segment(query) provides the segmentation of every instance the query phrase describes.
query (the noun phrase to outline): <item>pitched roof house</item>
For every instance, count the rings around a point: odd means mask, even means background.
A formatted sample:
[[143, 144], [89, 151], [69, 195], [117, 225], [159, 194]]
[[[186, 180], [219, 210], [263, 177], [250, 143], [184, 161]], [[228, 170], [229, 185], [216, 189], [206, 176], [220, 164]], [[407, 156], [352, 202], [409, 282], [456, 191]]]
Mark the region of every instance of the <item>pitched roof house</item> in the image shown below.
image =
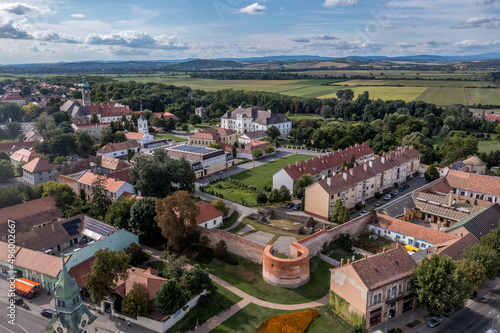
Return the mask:
[[490, 201], [494, 203], [500, 203], [500, 178], [472, 173], [450, 170], [446, 176], [445, 179], [446, 184], [450, 186], [455, 192], [457, 194], [475, 199]]
[[46, 161], [39, 158], [36, 158], [26, 164], [22, 166], [23, 172], [23, 182], [32, 186], [36, 186], [36, 185], [50, 181], [55, 181], [56, 167], [52, 164]]
[[79, 191], [84, 190], [88, 200], [92, 200], [92, 194], [93, 182], [100, 177], [105, 177], [105, 185], [104, 187], [109, 197], [114, 201], [118, 200], [125, 192], [135, 194], [135, 190], [132, 184], [129, 183], [122, 180], [119, 180], [105, 176], [101, 176], [97, 174], [90, 172], [86, 171], [77, 179]]
[[[411, 257], [403, 247], [398, 247], [369, 257], [345, 264], [342, 260], [341, 266], [331, 269], [330, 288], [333, 294], [332, 298], [336, 304], [339, 297], [347, 301], [347, 312], [353, 312], [366, 318], [366, 327], [370, 327], [380, 323], [385, 313], [389, 312], [392, 319], [414, 308], [415, 304], [414, 297], [411, 293], [411, 287], [410, 276], [415, 263]], [[338, 313], [343, 316], [347, 316], [347, 313]]]
[[14, 152], [10, 156], [11, 163], [16, 166], [22, 163], [27, 163], [31, 161], [36, 158], [38, 154], [34, 152], [31, 148], [29, 149], [22, 148]]
[[214, 207], [213, 205], [204, 201], [199, 201], [195, 203], [199, 208], [199, 214], [196, 218], [196, 221], [199, 226], [204, 227], [210, 229], [217, 228], [223, 224], [223, 212]]
[[115, 157], [119, 158], [122, 157], [126, 157], [128, 150], [134, 151], [135, 153], [139, 150], [141, 146], [138, 142], [134, 140], [126, 141], [116, 143], [109, 143], [104, 146], [97, 151], [97, 156], [104, 156]]

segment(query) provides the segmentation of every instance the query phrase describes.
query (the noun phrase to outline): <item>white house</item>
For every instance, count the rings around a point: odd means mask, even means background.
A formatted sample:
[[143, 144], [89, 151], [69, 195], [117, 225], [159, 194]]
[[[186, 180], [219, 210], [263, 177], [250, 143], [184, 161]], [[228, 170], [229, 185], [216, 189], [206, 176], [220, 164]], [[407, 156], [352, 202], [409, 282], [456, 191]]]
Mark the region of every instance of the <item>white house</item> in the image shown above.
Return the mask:
[[138, 152], [141, 146], [137, 141], [133, 140], [126, 141], [117, 143], [110, 143], [97, 150], [97, 156], [106, 156], [119, 158], [122, 157], [127, 157], [128, 150], [132, 150], [136, 153]]
[[407, 244], [420, 249], [426, 249], [436, 244], [456, 238], [456, 236], [449, 234], [427, 227], [393, 218], [385, 215], [377, 214], [378, 223], [374, 224], [369, 224], [369, 231], [373, 234], [383, 237], [402, 244]]
[[37, 157], [31, 161], [26, 164], [22, 166], [23, 172], [23, 182], [32, 186], [36, 186], [36, 185], [50, 181], [55, 181], [56, 167], [50, 163], [43, 160]]
[[262, 130], [257, 130], [259, 131], [248, 132], [241, 134], [238, 138], [238, 142], [242, 144], [249, 144], [250, 142], [257, 141], [261, 141], [268, 136], [266, 132]]
[[92, 183], [99, 177], [105, 177], [106, 181], [104, 187], [108, 195], [113, 201], [117, 201], [124, 193], [129, 193], [133, 195], [135, 194], [135, 189], [133, 185], [127, 182], [105, 176], [101, 176], [97, 174], [90, 172], [86, 171], [77, 179], [79, 191], [84, 190], [88, 201], [92, 199], [92, 190], [93, 186]]
[[271, 127], [274, 126], [280, 130], [282, 136], [288, 135], [292, 128], [292, 124], [291, 120], [284, 116], [279, 116], [268, 110], [267, 111], [259, 107], [255, 107], [243, 108], [239, 107], [231, 112], [228, 112], [221, 117], [221, 128], [230, 129], [240, 133], [254, 132], [259, 130], [266, 131]]
[[129, 140], [133, 140], [137, 141], [141, 145], [149, 143], [153, 141], [154, 139], [153, 135], [149, 134], [148, 127], [148, 122], [146, 118], [145, 119], [144, 114], [142, 110], [142, 102], [141, 105], [140, 117], [138, 120], [138, 132], [126, 132], [125, 135], [128, 141]]
[[199, 208], [200, 214], [196, 217], [196, 221], [199, 226], [211, 229], [220, 227], [223, 223], [223, 212], [215, 208], [212, 204], [203, 201], [199, 201], [195, 203]]

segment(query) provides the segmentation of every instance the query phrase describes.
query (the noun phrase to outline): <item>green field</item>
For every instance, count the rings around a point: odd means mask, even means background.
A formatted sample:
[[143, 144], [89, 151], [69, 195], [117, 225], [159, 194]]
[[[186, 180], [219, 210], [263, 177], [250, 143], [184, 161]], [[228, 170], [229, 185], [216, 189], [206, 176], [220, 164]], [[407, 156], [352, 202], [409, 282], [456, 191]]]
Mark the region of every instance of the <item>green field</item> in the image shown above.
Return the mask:
[[297, 161], [304, 161], [313, 157], [315, 157], [310, 155], [297, 154], [293, 154], [286, 157], [266, 163], [257, 167], [250, 169], [244, 171], [235, 175], [231, 176], [231, 178], [236, 179], [248, 185], [253, 185], [260, 189], [266, 186], [272, 187], [272, 178], [273, 174], [290, 164], [293, 164]]
[[[491, 140], [482, 140], [478, 141], [478, 148], [479, 152], [484, 152], [488, 153], [491, 151], [500, 150], [500, 142], [498, 139], [499, 135], [497, 134], [491, 134], [490, 132], [491, 138]], [[444, 142], [444, 138], [440, 136], [433, 136], [432, 139], [434, 143], [434, 148], [437, 149], [438, 145], [443, 144]], [[453, 133], [458, 133], [461, 135], [465, 134], [465, 131], [453, 131]], [[475, 132], [471, 134], [475, 134], [480, 133], [482, 132]], [[484, 133], [482, 134], [486, 135], [489, 133]]]
[[[368, 90], [370, 99], [395, 100], [401, 99], [408, 102], [412, 101], [418, 97], [425, 92], [429, 88], [425, 87], [396, 87], [374, 86], [363, 86], [359, 87], [357, 86], [353, 87], [335, 86], [337, 91], [344, 89], [351, 89], [356, 97]], [[336, 93], [332, 93], [330, 94], [319, 97], [321, 98], [332, 98], [336, 97]]]
[[302, 71], [298, 71], [294, 73], [323, 77], [324, 75], [341, 76], [344, 74], [347, 76], [360, 76], [382, 78], [388, 77], [389, 78], [415, 78], [417, 77], [423, 79], [444, 79], [448, 78], [461, 79], [477, 79], [484, 71], [462, 72], [452, 72], [422, 71], [396, 70], [324, 70]]
[[435, 104], [439, 106], [451, 105], [460, 104], [467, 105], [467, 100], [464, 88], [448, 87], [429, 87], [426, 91], [416, 98], [416, 100], [421, 100], [426, 102]]
[[344, 81], [332, 84], [332, 85], [351, 86], [394, 86], [417, 87], [456, 87], [460, 88], [469, 87], [477, 87], [479, 88], [492, 86], [493, 84], [489, 82], [479, 81], [457, 81], [435, 80], [388, 80], [378, 79], [374, 80], [373, 79], [369, 80], [352, 80]]
[[[242, 332], [246, 333], [250, 332], [254, 332], [255, 327], [266, 319], [274, 315], [296, 312], [299, 311], [292, 311], [272, 309], [259, 306], [252, 303], [248, 305], [224, 322], [211, 331], [216, 333], [227, 332]], [[343, 320], [328, 306], [324, 306], [316, 308], [321, 315], [313, 320], [306, 332], [318, 332], [341, 333], [350, 332], [351, 327]]]
[[[290, 289], [275, 287], [264, 281], [262, 277], [262, 265], [250, 261], [239, 257], [237, 257], [239, 264], [235, 266], [224, 263], [217, 259], [212, 260], [209, 264], [200, 264], [203, 268], [208, 268], [209, 272], [215, 275], [239, 289], [255, 297], [261, 297], [270, 302], [281, 304], [298, 304], [317, 300], [328, 294], [330, 287], [330, 271], [331, 265], [316, 257], [310, 258], [310, 281], [306, 284], [298, 288]], [[198, 263], [193, 260], [189, 260], [191, 264]]]
[[166, 134], [156, 134], [155, 133], [154, 138], [161, 138], [170, 139], [174, 141], [182, 142], [187, 141], [187, 139], [182, 137], [174, 136], [176, 135]]
[[469, 105], [477, 104], [488, 105], [500, 105], [500, 89], [494, 88], [485, 88], [481, 89], [477, 88], [466, 88], [466, 93], [468, 97], [469, 101]]

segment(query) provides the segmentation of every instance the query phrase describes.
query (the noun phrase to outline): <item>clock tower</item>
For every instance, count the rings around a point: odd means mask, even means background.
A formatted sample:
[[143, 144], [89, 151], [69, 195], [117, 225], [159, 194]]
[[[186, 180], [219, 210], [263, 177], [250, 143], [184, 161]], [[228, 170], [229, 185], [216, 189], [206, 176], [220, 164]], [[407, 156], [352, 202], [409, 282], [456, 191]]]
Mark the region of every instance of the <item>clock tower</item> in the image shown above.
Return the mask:
[[55, 286], [54, 296], [55, 302], [55, 311], [53, 316], [43, 333], [96, 333], [95, 322], [97, 318], [85, 305], [79, 294], [79, 288], [75, 279], [70, 277], [63, 256], [62, 263], [62, 269], [59, 275], [59, 279]]
[[91, 104], [90, 91], [90, 87], [84, 75], [83, 79], [82, 90], [82, 99], [83, 105], [81, 106], [90, 106]]

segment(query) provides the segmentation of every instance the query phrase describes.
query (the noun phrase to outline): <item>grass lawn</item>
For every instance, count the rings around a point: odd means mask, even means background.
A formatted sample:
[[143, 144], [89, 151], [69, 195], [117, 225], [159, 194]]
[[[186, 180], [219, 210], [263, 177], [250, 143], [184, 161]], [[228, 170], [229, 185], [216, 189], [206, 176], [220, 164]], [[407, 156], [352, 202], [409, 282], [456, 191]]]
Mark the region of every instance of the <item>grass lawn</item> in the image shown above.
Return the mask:
[[220, 181], [216, 183], [207, 185], [204, 189], [204, 192], [210, 193], [211, 191], [222, 194], [225, 199], [241, 204], [252, 207], [257, 205], [256, 199], [255, 199], [257, 192], [246, 188], [240, 188], [237, 186], [226, 181]]
[[224, 219], [223, 222], [223, 229], [229, 228], [230, 227], [235, 224], [239, 216], [239, 215], [237, 211], [234, 211], [232, 215], [229, 217]]
[[[490, 134], [491, 136], [491, 140], [482, 140], [478, 141], [478, 146], [479, 152], [484, 152], [488, 153], [491, 151], [500, 150], [500, 142], [498, 139], [498, 134], [489, 133], [483, 132], [471, 132], [471, 134], [483, 133], [485, 135]], [[433, 136], [432, 139], [434, 143], [434, 149], [437, 149], [439, 145], [443, 144], [445, 138], [440, 136]], [[465, 134], [465, 131], [452, 131], [455, 133], [459, 133], [460, 135]]]
[[235, 175], [231, 176], [231, 178], [236, 179], [248, 185], [252, 185], [257, 187], [257, 188], [261, 189], [265, 186], [269, 186], [272, 187], [272, 178], [273, 174], [290, 164], [293, 164], [297, 161], [304, 161], [315, 156], [300, 154], [293, 154], [283, 158], [272, 161], [251, 169], [242, 172]]
[[[282, 304], [298, 304], [316, 300], [324, 296], [328, 293], [330, 286], [330, 273], [329, 269], [333, 267], [317, 257], [310, 258], [310, 281], [305, 285], [295, 289], [286, 289], [273, 286], [264, 281], [262, 277], [262, 265], [254, 263], [243, 258], [237, 257], [239, 265], [235, 266], [224, 263], [222, 261], [215, 259], [209, 264], [199, 264], [203, 267], [206, 267], [213, 274], [217, 276], [243, 291], [255, 297], [262, 297], [267, 301]], [[192, 260], [191, 263], [198, 263]]]
[[342, 254], [334, 252], [327, 256], [339, 262], [342, 260], [340, 259], [344, 259], [344, 262], [347, 262], [348, 258], [350, 260], [352, 260], [352, 256], [354, 255], [356, 261], [357, 260], [361, 259], [365, 256], [360, 255], [356, 255], [352, 253], [350, 254]]
[[387, 251], [388, 250], [396, 247], [396, 243], [385, 239], [379, 236], [377, 239], [373, 239], [369, 238], [370, 234], [364, 234], [359, 236], [359, 240], [354, 243], [353, 245], [367, 251], [374, 253], [378, 253], [382, 252], [384, 247]]
[[160, 138], [171, 139], [171, 140], [180, 142], [187, 141], [187, 139], [173, 135], [169, 134], [156, 134], [155, 133], [154, 138]]
[[[253, 332], [255, 327], [263, 321], [272, 316], [277, 315], [295, 312], [299, 312], [304, 310], [296, 311], [292, 311], [272, 309], [263, 307], [253, 304], [249, 304], [241, 310], [210, 332], [220, 333], [221, 332]], [[327, 306], [324, 306], [316, 308], [320, 314], [310, 325], [307, 332], [319, 332], [340, 333], [349, 332], [352, 328], [347, 324]]]
[[269, 242], [269, 244], [273, 244], [275, 240], [281, 236], [288, 236], [295, 237], [298, 241], [308, 235], [299, 235], [293, 232], [289, 232], [268, 226], [246, 218], [243, 218], [240, 224], [235, 228], [229, 231], [234, 234], [236, 234], [247, 225], [251, 225], [256, 231], [261, 231], [270, 233], [276, 235]]
[[220, 312], [230, 307], [240, 301], [242, 298], [234, 294], [225, 288], [215, 283], [214, 283], [217, 289], [214, 292], [213, 298], [211, 302], [205, 306], [198, 305], [193, 309], [182, 319], [166, 332], [172, 333], [175, 332], [185, 332], [194, 329], [198, 320], [199, 324], [204, 322], [213, 317]]

